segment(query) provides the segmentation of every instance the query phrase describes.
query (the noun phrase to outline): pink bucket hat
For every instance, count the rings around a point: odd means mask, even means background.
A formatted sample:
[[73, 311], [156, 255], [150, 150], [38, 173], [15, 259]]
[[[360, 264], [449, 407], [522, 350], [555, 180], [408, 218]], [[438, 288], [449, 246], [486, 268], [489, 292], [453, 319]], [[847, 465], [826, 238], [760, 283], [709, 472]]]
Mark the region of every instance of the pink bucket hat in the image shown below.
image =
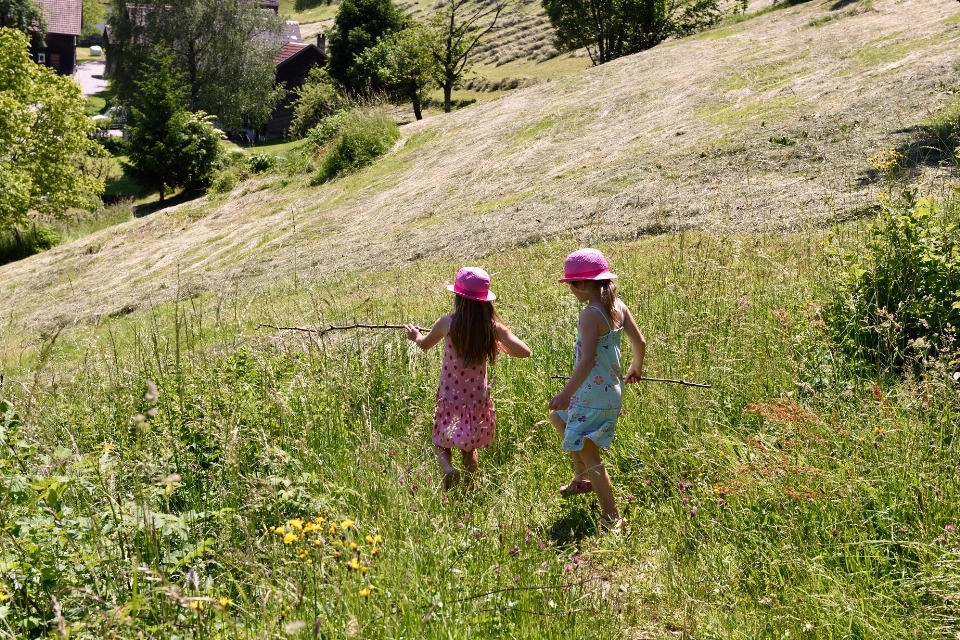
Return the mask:
[[564, 277], [557, 281], [561, 283], [576, 281], [617, 279], [616, 275], [610, 272], [605, 258], [600, 251], [590, 248], [584, 248], [571, 253], [566, 257], [564, 267]]
[[486, 271], [478, 267], [462, 267], [457, 273], [454, 285], [448, 285], [447, 289], [452, 292], [465, 298], [478, 301], [493, 301], [497, 297], [489, 290], [490, 284], [490, 278]]

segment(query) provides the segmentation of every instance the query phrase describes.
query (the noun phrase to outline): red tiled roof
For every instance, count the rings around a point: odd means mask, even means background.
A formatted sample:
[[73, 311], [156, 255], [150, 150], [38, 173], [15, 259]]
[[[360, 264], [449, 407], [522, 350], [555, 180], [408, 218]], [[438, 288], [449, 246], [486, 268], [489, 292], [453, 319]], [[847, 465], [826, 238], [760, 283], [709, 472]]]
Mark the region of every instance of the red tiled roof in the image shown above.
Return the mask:
[[298, 53], [305, 48], [312, 46], [310, 43], [297, 42], [295, 43], [291, 42], [283, 45], [274, 57], [274, 63], [278, 65], [284, 62]]
[[72, 35], [79, 36], [81, 32], [82, 14], [82, 0], [36, 0], [46, 19], [49, 33]]

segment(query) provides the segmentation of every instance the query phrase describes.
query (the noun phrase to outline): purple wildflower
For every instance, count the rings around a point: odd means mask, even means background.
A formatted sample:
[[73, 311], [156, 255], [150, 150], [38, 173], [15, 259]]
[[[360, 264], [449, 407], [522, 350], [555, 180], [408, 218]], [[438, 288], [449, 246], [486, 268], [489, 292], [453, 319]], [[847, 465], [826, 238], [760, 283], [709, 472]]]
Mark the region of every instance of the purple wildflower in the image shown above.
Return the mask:
[[678, 481], [678, 486], [681, 490], [686, 491], [690, 489], [692, 487], [692, 483], [687, 481], [680, 481], [679, 483]]
[[688, 504], [689, 502], [689, 497], [685, 496], [683, 496], [682, 499], [682, 503], [684, 504]]
[[726, 500], [722, 497], [717, 500], [718, 505], [722, 506], [726, 505]]
[[689, 514], [691, 518], [696, 516], [697, 514], [697, 509], [696, 507], [692, 507], [690, 510]]
[[571, 564], [567, 564], [564, 566], [564, 570], [567, 571], [573, 571], [575, 567]]
[[392, 450], [389, 450], [388, 455], [390, 458], [394, 458], [395, 454], [394, 450], [390, 449]]
[[512, 580], [513, 580], [514, 583], [519, 583], [520, 581], [520, 576], [514, 576]]
[[457, 524], [457, 528], [459, 529], [463, 529], [465, 526], [463, 522], [458, 522]]
[[955, 529], [955, 525], [951, 523], [949, 523], [944, 526], [944, 530], [947, 532], [953, 532]]

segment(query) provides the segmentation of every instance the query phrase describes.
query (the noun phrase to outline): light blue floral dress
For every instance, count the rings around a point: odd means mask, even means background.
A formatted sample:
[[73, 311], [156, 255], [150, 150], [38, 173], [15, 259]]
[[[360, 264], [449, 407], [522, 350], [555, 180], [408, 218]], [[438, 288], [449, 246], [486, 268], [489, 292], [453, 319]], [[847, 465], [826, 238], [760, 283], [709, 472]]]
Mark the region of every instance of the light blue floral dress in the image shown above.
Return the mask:
[[[589, 438], [601, 448], [608, 448], [611, 444], [616, 423], [622, 408], [622, 392], [623, 382], [621, 366], [621, 345], [622, 327], [612, 329], [605, 313], [597, 307], [590, 306], [600, 312], [610, 329], [608, 333], [599, 337], [594, 365], [586, 380], [571, 398], [569, 410], [557, 412], [566, 424], [562, 448], [566, 451], [578, 451], [582, 449], [584, 438]], [[579, 328], [574, 355], [574, 368], [582, 358], [582, 337]]]

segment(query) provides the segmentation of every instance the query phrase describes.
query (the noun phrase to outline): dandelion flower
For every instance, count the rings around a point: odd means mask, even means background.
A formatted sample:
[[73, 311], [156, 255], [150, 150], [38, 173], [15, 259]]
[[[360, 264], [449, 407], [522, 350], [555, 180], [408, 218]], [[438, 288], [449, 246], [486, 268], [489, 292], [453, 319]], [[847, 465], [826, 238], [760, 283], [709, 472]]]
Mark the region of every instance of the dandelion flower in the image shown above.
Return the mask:
[[196, 600], [189, 603], [189, 607], [194, 610], [201, 611], [205, 610], [204, 609], [204, 603]]
[[218, 601], [221, 607], [226, 608], [228, 608], [231, 604], [232, 606], [232, 600], [229, 598], [225, 597], [221, 597]]
[[300, 532], [298, 531], [303, 531], [303, 520], [298, 518], [299, 519], [293, 519], [288, 521], [289, 526], [294, 530]]
[[359, 570], [361, 565], [360, 564], [357, 558], [352, 558], [345, 564], [352, 570]]
[[382, 538], [379, 534], [375, 536], [374, 541], [374, 542], [378, 544], [383, 542]]
[[313, 560], [309, 558], [304, 562], [308, 565], [312, 565], [313, 564]]
[[369, 588], [362, 588], [359, 593], [361, 597], [366, 598], [371, 594], [371, 592]]
[[374, 543], [374, 540], [372, 536], [368, 534], [369, 535], [366, 535], [365, 539], [367, 543], [372, 544]]
[[358, 549], [358, 545], [356, 543], [352, 542], [351, 542], [349, 546], [351, 550], [351, 551], [355, 551]]
[[365, 573], [364, 574], [367, 572], [368, 568], [367, 566], [363, 565], [360, 569], [361, 573]]
[[354, 521], [349, 519], [346, 519], [341, 522], [340, 527], [345, 530], [349, 529], [354, 526]]
[[328, 532], [330, 535], [334, 535], [337, 531], [337, 527], [336, 523], [331, 523], [330, 528], [329, 526]]
[[283, 539], [284, 544], [290, 544], [297, 540], [298, 538], [297, 534], [293, 533], [294, 532], [290, 532], [283, 536], [285, 537]]
[[370, 552], [371, 555], [374, 556], [378, 555], [380, 551], [379, 547], [373, 547]]

